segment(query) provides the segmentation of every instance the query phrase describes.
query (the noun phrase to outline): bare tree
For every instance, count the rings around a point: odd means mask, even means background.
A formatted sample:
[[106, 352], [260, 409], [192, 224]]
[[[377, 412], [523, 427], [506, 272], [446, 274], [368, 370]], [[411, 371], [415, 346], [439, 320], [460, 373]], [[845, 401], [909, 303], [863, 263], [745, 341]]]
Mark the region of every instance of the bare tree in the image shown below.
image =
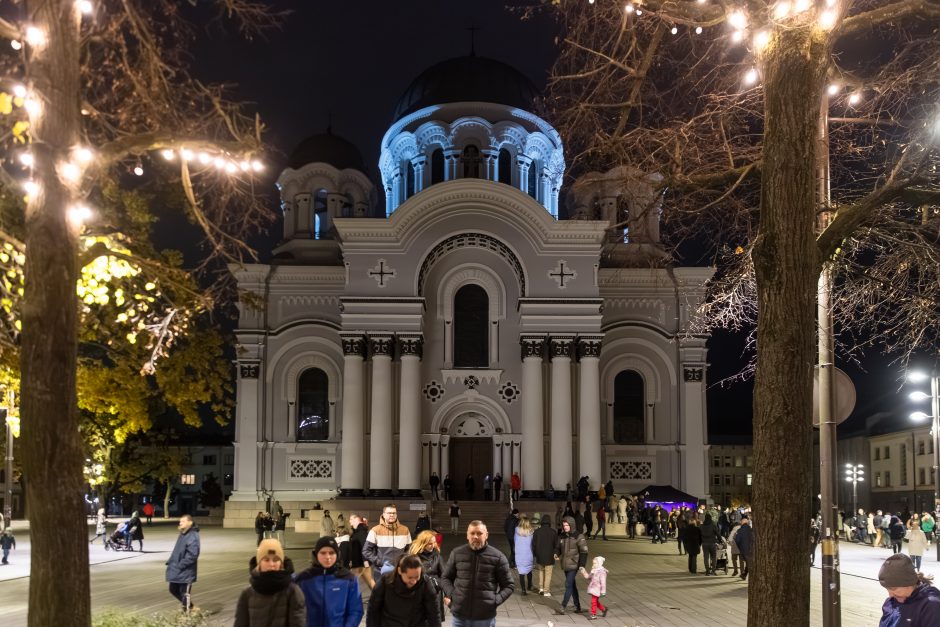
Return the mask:
[[[809, 624], [809, 573], [803, 550], [812, 504], [812, 389], [817, 281], [824, 266], [835, 269], [838, 311], [853, 328], [875, 331], [888, 348], [908, 350], [933, 344], [940, 292], [937, 280], [938, 178], [937, 174], [940, 5], [929, 1], [780, 0], [776, 2], [648, 1], [630, 2], [553, 2], [561, 27], [561, 49], [544, 104], [566, 141], [574, 172], [624, 165], [661, 174], [666, 232], [677, 249], [690, 240], [706, 245], [718, 270], [704, 318], [706, 323], [740, 328], [756, 322], [754, 415], [756, 562], [749, 590], [748, 624]], [[831, 180], [819, 158], [831, 153]], [[831, 203], [818, 185], [832, 186]]]
[[[27, 144], [8, 156], [24, 155], [27, 200], [21, 242], [10, 229], [0, 235], [14, 253], [25, 253], [23, 300], [20, 312], [21, 335], [15, 339], [20, 356], [23, 453], [33, 541], [29, 625], [91, 624], [86, 533], [82, 511], [82, 448], [76, 409], [77, 284], [81, 268], [99, 258], [128, 259], [151, 268], [157, 265], [133, 254], [146, 245], [131, 238], [100, 237], [89, 247], [83, 233], [117, 235], [141, 215], [114, 209], [106, 187], [124, 182], [133, 174], [178, 182], [187, 216], [205, 232], [208, 258], [238, 259], [250, 253], [243, 236], [266, 222], [270, 214], [254, 196], [254, 181], [262, 149], [260, 121], [226, 99], [223, 88], [202, 83], [189, 75], [187, 49], [199, 32], [187, 21], [187, 11], [195, 11], [195, 2], [112, 0], [26, 0], [16, 7], [17, 21], [0, 21], [0, 33], [11, 41], [14, 52], [4, 54], [0, 60], [12, 90], [11, 124], [3, 138], [9, 148], [18, 140]], [[248, 37], [276, 24], [277, 18], [262, 3], [249, 0], [216, 0], [220, 21], [231, 22]], [[166, 311], [159, 325], [140, 317], [128, 333], [152, 332], [154, 356], [169, 336], [185, 332], [187, 321]], [[23, 182], [12, 167], [3, 168], [0, 179], [6, 193], [21, 194]], [[128, 308], [135, 318], [142, 308]]]

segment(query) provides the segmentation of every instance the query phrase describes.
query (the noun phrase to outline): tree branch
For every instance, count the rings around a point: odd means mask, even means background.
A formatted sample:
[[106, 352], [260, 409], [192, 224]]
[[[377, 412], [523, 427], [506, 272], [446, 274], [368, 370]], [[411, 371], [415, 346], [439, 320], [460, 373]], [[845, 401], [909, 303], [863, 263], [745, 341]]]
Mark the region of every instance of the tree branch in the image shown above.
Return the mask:
[[883, 6], [848, 17], [843, 20], [837, 31], [838, 36], [850, 36], [872, 30], [878, 26], [888, 23], [903, 21], [910, 18], [940, 18], [940, 5], [926, 0], [902, 0], [895, 3]]

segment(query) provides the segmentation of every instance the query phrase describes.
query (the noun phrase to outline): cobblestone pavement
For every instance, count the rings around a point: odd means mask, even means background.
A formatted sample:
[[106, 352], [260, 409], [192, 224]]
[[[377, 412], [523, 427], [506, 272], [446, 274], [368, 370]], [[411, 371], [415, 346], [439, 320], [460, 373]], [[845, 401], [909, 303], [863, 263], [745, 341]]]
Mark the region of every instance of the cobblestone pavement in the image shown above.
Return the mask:
[[[606, 601], [610, 613], [592, 624], [621, 627], [654, 626], [743, 626], [746, 622], [747, 584], [733, 576], [708, 577], [688, 574], [686, 558], [677, 554], [676, 544], [654, 545], [645, 540], [607, 540], [590, 540], [591, 555], [605, 555], [610, 573]], [[144, 553], [106, 553], [99, 543], [90, 547], [93, 605], [95, 613], [110, 608], [145, 614], [174, 610], [176, 606], [164, 584], [164, 564], [176, 538], [175, 525], [159, 524], [145, 528]], [[199, 579], [193, 590], [196, 604], [211, 614], [211, 625], [231, 625], [238, 593], [247, 585], [247, 563], [254, 551], [255, 541], [252, 531], [209, 527], [202, 530], [202, 555], [199, 562]], [[842, 543], [841, 550], [844, 625], [876, 625], [885, 593], [876, 580], [877, 569], [890, 551]], [[517, 593], [501, 607], [496, 624], [510, 626], [588, 624], [587, 614], [555, 616], [563, 590], [563, 574], [555, 568], [551, 598]], [[17, 533], [18, 549], [11, 554], [11, 564], [0, 568], [0, 613], [4, 627], [25, 626], [29, 577], [29, 532], [22, 530]], [[287, 553], [300, 569], [307, 563], [317, 536], [287, 532]], [[812, 569], [812, 625], [821, 625], [820, 600], [820, 570]], [[924, 572], [940, 575], [934, 546], [924, 558]], [[583, 608], [591, 607], [585, 580], [579, 580]], [[459, 536], [445, 535], [445, 552], [464, 540]], [[502, 534], [494, 534], [490, 541], [501, 550], [506, 547]]]

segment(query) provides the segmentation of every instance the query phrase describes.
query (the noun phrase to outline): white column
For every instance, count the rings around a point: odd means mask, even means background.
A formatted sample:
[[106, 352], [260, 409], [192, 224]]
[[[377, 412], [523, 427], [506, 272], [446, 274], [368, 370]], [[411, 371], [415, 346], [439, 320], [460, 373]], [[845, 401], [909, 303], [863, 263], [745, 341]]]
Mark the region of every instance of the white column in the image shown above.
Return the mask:
[[423, 190], [425, 186], [425, 171], [427, 158], [422, 155], [413, 158], [411, 161], [414, 168], [415, 179], [414, 184], [414, 193], [416, 194]]
[[601, 338], [579, 338], [580, 370], [579, 393], [579, 476], [588, 476], [595, 479], [599, 484], [609, 477], [602, 476], [601, 424], [600, 409], [599, 360], [601, 346]]
[[[443, 480], [449, 473], [449, 436], [444, 435], [440, 437], [440, 443], [439, 447], [440, 451], [440, 464], [441, 470], [439, 473], [441, 480], [441, 489], [443, 492]], [[457, 483], [452, 476], [452, 482], [455, 487]]]
[[399, 462], [398, 485], [399, 494], [403, 496], [419, 496], [422, 483], [420, 474], [421, 468], [415, 461], [421, 452], [420, 433], [421, 429], [420, 382], [420, 363], [423, 339], [419, 336], [398, 336], [401, 365], [400, 379], [399, 444]]
[[503, 474], [502, 461], [502, 436], [498, 435], [494, 435], [492, 439], [493, 441], [493, 468], [492, 473], [495, 478], [495, 474]]
[[574, 342], [572, 338], [552, 338], [550, 342], [551, 360], [551, 405], [550, 409], [551, 421], [550, 451], [551, 457], [549, 462], [551, 483], [555, 489], [563, 489], [566, 483], [572, 482], [572, 451], [573, 445], [571, 408], [572, 404], [571, 391], [571, 353]]
[[430, 473], [437, 472], [440, 479], [443, 481], [443, 473], [441, 472], [439, 450], [439, 436], [435, 435], [431, 435], [429, 438], [429, 449], [430, 469], [429, 476], [430, 478]]
[[706, 431], [705, 427], [706, 415], [705, 390], [705, 363], [682, 363], [683, 381], [680, 385], [680, 405], [679, 409], [685, 429], [683, 441], [684, 447], [682, 466], [681, 489], [693, 495], [708, 494], [709, 486], [706, 482], [707, 472], [705, 452]]
[[259, 389], [260, 361], [239, 362], [239, 378], [237, 384], [236, 423], [234, 481], [233, 500], [256, 500], [258, 496], [260, 474], [259, 469], [259, 426], [261, 413]]
[[376, 496], [390, 496], [392, 476], [392, 444], [393, 440], [392, 425], [392, 380], [391, 365], [393, 341], [391, 335], [369, 337], [372, 368], [370, 457], [370, 468], [369, 491]]
[[512, 463], [512, 439], [509, 437], [504, 437], [501, 455], [502, 453], [502, 474], [504, 482], [504, 486], [507, 485], [514, 470], [519, 471], [518, 466], [514, 469]]
[[363, 371], [365, 351], [365, 338], [360, 335], [350, 335], [341, 337], [344, 353], [343, 394], [343, 419], [342, 426], [340, 482], [341, 494], [349, 496], [360, 495], [364, 486], [363, 479], [364, 460], [363, 455], [364, 443]]
[[[523, 337], [521, 341], [523, 365], [522, 403], [522, 438], [524, 449], [521, 455], [522, 459], [521, 478], [524, 491], [542, 491], [544, 487], [544, 435], [543, 422], [544, 418], [542, 368], [545, 337]], [[514, 471], [519, 466], [513, 466]], [[570, 441], [566, 444], [570, 446]]]

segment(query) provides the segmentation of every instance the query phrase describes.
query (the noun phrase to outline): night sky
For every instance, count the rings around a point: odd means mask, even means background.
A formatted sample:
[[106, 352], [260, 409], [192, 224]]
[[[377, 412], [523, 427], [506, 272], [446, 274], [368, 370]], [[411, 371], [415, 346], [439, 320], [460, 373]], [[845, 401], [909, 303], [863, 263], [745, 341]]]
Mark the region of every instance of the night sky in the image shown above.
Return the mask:
[[[526, 21], [506, 8], [509, 0], [416, 0], [336, 2], [321, 0], [276, 0], [274, 6], [293, 11], [280, 30], [250, 43], [214, 27], [198, 42], [195, 72], [203, 80], [236, 84], [233, 97], [254, 103], [269, 131], [266, 138], [280, 153], [269, 158], [271, 203], [277, 203], [273, 182], [293, 148], [308, 135], [324, 132], [330, 124], [334, 133], [351, 141], [361, 150], [375, 185], [381, 189], [377, 166], [380, 141], [389, 124], [396, 102], [412, 80], [432, 64], [471, 52], [471, 25], [479, 28], [475, 34], [476, 54], [511, 64], [542, 88], [556, 51], [556, 25], [544, 17]], [[894, 411], [898, 416], [886, 422], [906, 426], [907, 400], [898, 393], [900, 368], [873, 354], [862, 359], [864, 369], [840, 363], [856, 383], [859, 398], [855, 412], [840, 433], [863, 429], [869, 415]], [[751, 420], [751, 382], [725, 388], [711, 387], [708, 393], [709, 432], [713, 435], [749, 435]], [[713, 383], [737, 372], [746, 359], [743, 336], [719, 332], [711, 340], [709, 381]], [[271, 226], [268, 246], [279, 240], [280, 224]]]

